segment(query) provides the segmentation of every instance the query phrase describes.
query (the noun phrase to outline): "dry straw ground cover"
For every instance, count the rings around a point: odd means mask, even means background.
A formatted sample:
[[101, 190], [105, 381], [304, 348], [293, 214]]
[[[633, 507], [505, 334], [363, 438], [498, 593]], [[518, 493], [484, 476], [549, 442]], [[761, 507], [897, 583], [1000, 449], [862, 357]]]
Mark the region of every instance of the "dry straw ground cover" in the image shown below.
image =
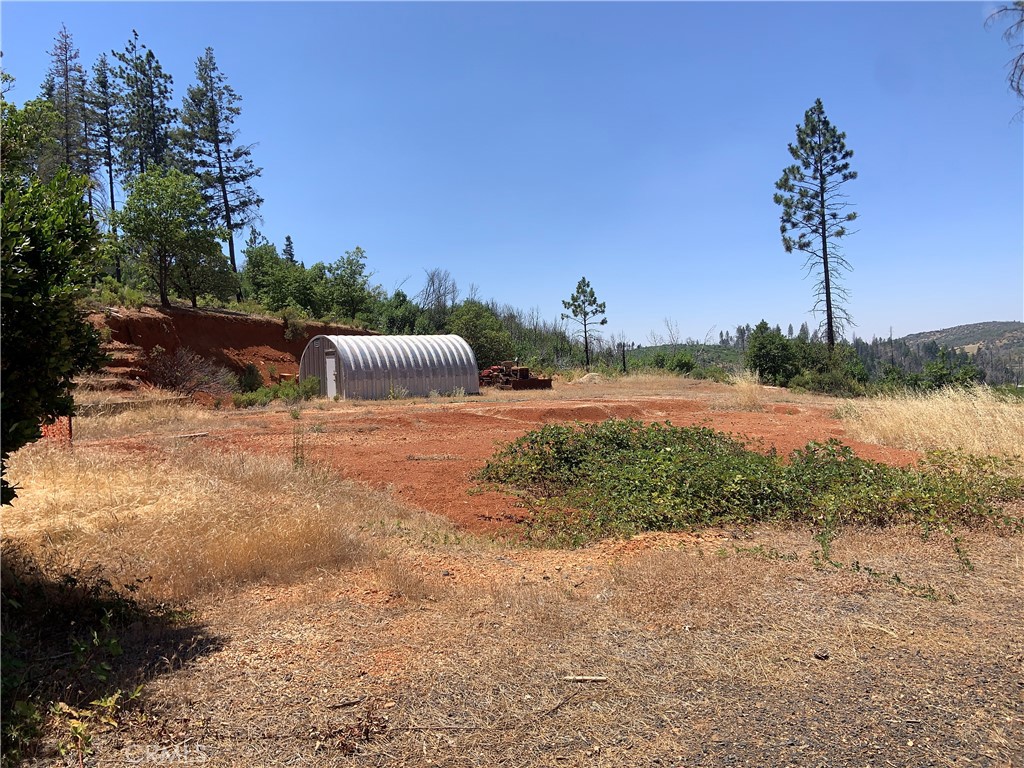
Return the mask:
[[[95, 682], [90, 697], [145, 687], [134, 701], [105, 708], [81, 700], [84, 733], [74, 730], [75, 716], [42, 709], [38, 734], [22, 745], [24, 764], [142, 765], [202, 763], [206, 765], [417, 766], [1020, 765], [1023, 759], [1024, 565], [1020, 536], [983, 529], [921, 535], [919, 528], [843, 529], [824, 560], [814, 531], [806, 526], [735, 526], [698, 532], [643, 534], [629, 541], [604, 540], [579, 550], [540, 549], [478, 538], [286, 454], [227, 453], [215, 442], [178, 436], [226, 428], [266, 431], [269, 415], [155, 410], [76, 423], [77, 447], [69, 455], [36, 445], [17, 454], [11, 468], [23, 495], [3, 517], [5, 545], [17, 544], [49, 569], [98, 568], [116, 586], [142, 579], [134, 596], [146, 609], [112, 628], [124, 653], [75, 652], [91, 664], [104, 659], [111, 667], [106, 686]], [[700, 386], [716, 407], [743, 407], [733, 388]], [[401, 403], [361, 405], [381, 420], [405, 414]], [[600, 398], [630, 398], [628, 380], [601, 384]], [[649, 381], [639, 383], [644, 395], [675, 396]], [[767, 404], [788, 396], [767, 388], [753, 396]], [[555, 397], [581, 398], [581, 386], [556, 390]], [[48, 693], [69, 698], [75, 691], [51, 684]], [[92, 667], [67, 679], [86, 680]], [[449, 464], [437, 462], [440, 483]]]
[[979, 455], [1020, 456], [1024, 453], [1024, 400], [1006, 398], [988, 387], [950, 388], [925, 394], [907, 393], [854, 401], [842, 407], [840, 413], [847, 423], [851, 436], [867, 441], [922, 451], [943, 450], [959, 450]]

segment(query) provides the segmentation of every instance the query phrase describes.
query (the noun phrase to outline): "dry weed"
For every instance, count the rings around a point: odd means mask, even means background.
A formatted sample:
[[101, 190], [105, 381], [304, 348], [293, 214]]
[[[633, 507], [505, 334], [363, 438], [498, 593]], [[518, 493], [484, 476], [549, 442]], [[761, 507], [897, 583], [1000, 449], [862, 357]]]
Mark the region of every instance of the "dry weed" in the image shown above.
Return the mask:
[[1020, 456], [1024, 447], [1024, 404], [1003, 399], [985, 386], [968, 389], [951, 388], [932, 393], [888, 395], [864, 401], [852, 401], [840, 408], [837, 413], [847, 425], [847, 433], [853, 438], [873, 443], [919, 451], [940, 450], [957, 450], [977, 455]]
[[765, 390], [757, 374], [745, 370], [729, 378], [735, 393], [735, 404], [740, 410], [751, 411], [762, 411], [765, 401]]
[[36, 444], [19, 452], [11, 464], [23, 487], [13, 507], [4, 511], [4, 534], [23, 541], [50, 560], [102, 566], [112, 579], [123, 584], [143, 579], [142, 594], [160, 600], [186, 600], [223, 586], [261, 580], [288, 581], [316, 569], [342, 569], [380, 554], [388, 537], [437, 536], [444, 523], [422, 515], [412, 516], [385, 497], [316, 470], [295, 470], [285, 458], [211, 452], [190, 445], [165, 455], [155, 453], [125, 454], [99, 448], [79, 448], [71, 453]]
[[405, 559], [397, 556], [383, 559], [376, 563], [374, 570], [377, 579], [386, 591], [393, 596], [403, 598], [412, 602], [435, 601], [441, 598], [444, 592], [444, 585], [437, 579], [426, 575]]
[[200, 431], [214, 424], [219, 427], [232, 426], [224, 413], [193, 405], [169, 404], [158, 404], [147, 407], [137, 408], [110, 415], [104, 414], [76, 418], [74, 422], [75, 441], [106, 440], [131, 436], [143, 433], [186, 433]]

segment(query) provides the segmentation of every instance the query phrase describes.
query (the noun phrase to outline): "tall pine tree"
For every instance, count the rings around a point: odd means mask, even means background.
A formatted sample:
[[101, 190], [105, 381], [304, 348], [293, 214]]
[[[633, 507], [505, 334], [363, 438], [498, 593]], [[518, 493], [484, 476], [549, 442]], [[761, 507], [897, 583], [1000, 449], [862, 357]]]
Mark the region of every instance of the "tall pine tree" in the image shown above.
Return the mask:
[[856, 219], [857, 213], [845, 210], [850, 206], [842, 190], [845, 183], [857, 178], [857, 173], [851, 170], [849, 161], [854, 153], [845, 146], [846, 136], [832, 125], [825, 114], [821, 100], [817, 99], [814, 105], [806, 111], [803, 125], [796, 126], [796, 143], [789, 144], [788, 149], [795, 163], [784, 169], [782, 177], [776, 184], [775, 202], [782, 207], [780, 231], [787, 254], [797, 250], [806, 254], [805, 265], [809, 273], [814, 272], [820, 275], [815, 287], [816, 297], [814, 312], [824, 309], [827, 346], [830, 353], [834, 350], [837, 332], [851, 320], [845, 306], [848, 296], [840, 282], [843, 272], [850, 269], [838, 242], [850, 233], [845, 226]]
[[75, 47], [71, 34], [63, 24], [54, 41], [54, 45], [50, 52], [51, 62], [43, 88], [44, 94], [53, 105], [59, 117], [56, 137], [60, 145], [62, 161], [73, 173], [85, 175], [82, 162], [87, 145], [85, 133], [85, 74], [80, 62], [80, 51]]
[[140, 43], [138, 34], [134, 29], [124, 51], [112, 53], [119, 63], [112, 71], [119, 105], [116, 119], [119, 169], [124, 181], [170, 161], [171, 136], [177, 113], [170, 105], [172, 92], [173, 78], [163, 70], [153, 51]]
[[235, 252], [234, 233], [242, 229], [258, 217], [258, 210], [263, 201], [253, 188], [251, 181], [260, 175], [262, 170], [254, 165], [251, 155], [252, 145], [237, 144], [238, 131], [233, 125], [240, 112], [240, 99], [216, 64], [213, 49], [208, 47], [196, 63], [196, 84], [189, 88], [182, 109], [181, 147], [192, 172], [199, 178], [210, 213], [228, 233], [229, 262], [233, 271], [238, 272]]
[[107, 189], [110, 214], [115, 211], [115, 162], [116, 154], [118, 97], [106, 54], [101, 53], [92, 69], [92, 77], [86, 91], [86, 103], [90, 126], [90, 140], [93, 163], [103, 168]]
[[585, 367], [589, 371], [591, 341], [594, 334], [593, 326], [597, 325], [602, 326], [607, 324], [606, 311], [606, 303], [597, 301], [596, 294], [588, 280], [583, 276], [579, 282], [575, 291], [569, 300], [562, 300], [564, 308], [571, 312], [562, 313], [561, 318], [576, 321], [581, 327], [583, 335], [585, 356]]

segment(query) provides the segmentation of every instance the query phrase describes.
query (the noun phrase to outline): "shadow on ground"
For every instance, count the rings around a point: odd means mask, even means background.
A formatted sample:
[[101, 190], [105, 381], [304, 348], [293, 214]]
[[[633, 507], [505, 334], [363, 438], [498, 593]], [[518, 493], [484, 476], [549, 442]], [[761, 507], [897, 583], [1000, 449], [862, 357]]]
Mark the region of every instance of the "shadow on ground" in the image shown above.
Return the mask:
[[[179, 668], [222, 647], [224, 642], [182, 611], [163, 605], [147, 604], [135, 597], [139, 584], [114, 585], [99, 569], [58, 562], [45, 562], [25, 551], [15, 540], [3, 542], [0, 572], [0, 631], [2, 635], [2, 723], [3, 765], [13, 765], [25, 758], [40, 757], [59, 749], [83, 752], [95, 731], [132, 715], [143, 682]], [[56, 720], [59, 743], [45, 743], [44, 734]]]

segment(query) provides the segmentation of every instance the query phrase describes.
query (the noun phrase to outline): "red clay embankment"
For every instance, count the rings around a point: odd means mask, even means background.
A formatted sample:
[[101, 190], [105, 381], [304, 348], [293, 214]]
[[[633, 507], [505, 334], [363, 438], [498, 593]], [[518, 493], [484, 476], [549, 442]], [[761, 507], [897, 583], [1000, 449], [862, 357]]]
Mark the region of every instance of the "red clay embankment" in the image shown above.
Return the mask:
[[288, 327], [282, 319], [241, 314], [225, 310], [153, 307], [134, 309], [113, 307], [91, 315], [89, 319], [96, 326], [110, 328], [110, 341], [140, 347], [147, 353], [158, 346], [170, 353], [184, 346], [202, 356], [241, 372], [249, 362], [257, 366], [266, 380], [270, 378], [268, 368], [273, 365], [278, 374], [297, 375], [300, 358], [309, 339], [318, 334], [345, 335], [375, 335], [371, 331], [316, 322], [304, 322], [301, 328], [292, 326], [287, 338]]

